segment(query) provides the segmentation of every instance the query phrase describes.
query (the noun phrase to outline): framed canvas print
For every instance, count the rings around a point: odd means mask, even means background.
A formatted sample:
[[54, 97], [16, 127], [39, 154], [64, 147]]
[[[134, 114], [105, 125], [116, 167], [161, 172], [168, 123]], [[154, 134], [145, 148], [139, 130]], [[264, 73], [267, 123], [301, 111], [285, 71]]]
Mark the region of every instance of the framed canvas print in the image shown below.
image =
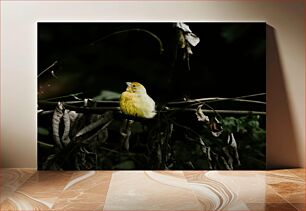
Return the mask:
[[38, 110], [37, 119], [38, 169], [50, 170], [205, 170], [265, 169], [266, 163], [266, 24], [261, 22], [106, 22], [40, 22], [37, 25], [38, 41], [37, 86]]

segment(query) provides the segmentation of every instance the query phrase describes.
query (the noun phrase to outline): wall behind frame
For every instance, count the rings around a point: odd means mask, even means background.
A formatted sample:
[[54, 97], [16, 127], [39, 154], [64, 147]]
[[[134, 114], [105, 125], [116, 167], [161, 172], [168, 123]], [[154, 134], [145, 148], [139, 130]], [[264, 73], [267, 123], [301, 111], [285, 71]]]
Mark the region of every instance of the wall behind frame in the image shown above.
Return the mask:
[[305, 165], [305, 30], [304, 13], [305, 9], [303, 1], [294, 0], [266, 1], [190, 1], [147, 2], [135, 1], [130, 2], [122, 1], [115, 2], [93, 1], [1, 1], [1, 167], [13, 167], [36, 168], [36, 104], [37, 100], [36, 89], [36, 57], [37, 49], [36, 21], [179, 21], [247, 21], [266, 21], [267, 25], [267, 88], [268, 92], [267, 101], [267, 163], [269, 168], [284, 167], [301, 167]]

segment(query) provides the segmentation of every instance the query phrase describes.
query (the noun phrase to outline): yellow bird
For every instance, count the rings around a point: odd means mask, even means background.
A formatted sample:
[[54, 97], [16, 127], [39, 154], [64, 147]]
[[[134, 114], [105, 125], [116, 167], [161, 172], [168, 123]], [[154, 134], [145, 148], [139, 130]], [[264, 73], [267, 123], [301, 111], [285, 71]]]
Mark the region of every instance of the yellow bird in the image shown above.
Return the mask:
[[132, 116], [146, 118], [152, 118], [156, 115], [155, 104], [154, 100], [147, 94], [145, 87], [141, 84], [137, 82], [126, 82], [127, 86], [126, 91], [123, 92], [120, 97], [120, 108], [123, 113], [127, 115]]

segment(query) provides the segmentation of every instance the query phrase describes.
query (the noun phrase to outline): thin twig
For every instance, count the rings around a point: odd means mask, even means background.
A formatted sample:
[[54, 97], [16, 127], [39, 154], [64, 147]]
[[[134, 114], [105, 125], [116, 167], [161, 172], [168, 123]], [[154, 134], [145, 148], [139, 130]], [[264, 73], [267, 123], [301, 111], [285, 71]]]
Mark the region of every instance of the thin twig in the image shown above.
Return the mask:
[[[260, 111], [254, 111], [238, 110], [211, 110], [203, 109], [201, 110], [205, 113], [221, 113], [238, 114], [249, 114], [262, 115], [266, 115], [266, 112]], [[167, 109], [167, 111], [192, 111], [196, 112], [197, 109], [195, 108], [186, 108], [175, 107]]]
[[64, 103], [65, 108], [70, 109], [68, 110], [73, 110], [77, 112], [92, 113], [101, 114], [99, 113], [104, 113], [106, 109], [107, 110], [111, 110], [118, 111], [120, 110], [120, 107], [81, 107], [73, 106], [65, 104]]
[[46, 72], [51, 68], [57, 64], [59, 62], [57, 61], [54, 62], [48, 67], [40, 73], [38, 74], [37, 78], [38, 78]]
[[45, 99], [43, 101], [55, 100], [69, 97], [75, 97], [75, 96], [83, 94], [83, 92], [78, 92], [80, 93], [71, 94], [57, 97]]
[[123, 153], [116, 150], [111, 149], [101, 146], [99, 146], [99, 148], [107, 151], [119, 154], [123, 154]]
[[203, 100], [195, 102], [195, 103], [189, 104], [190, 102], [188, 100], [186, 104], [188, 104], [190, 105], [188, 106], [197, 106], [201, 104], [205, 103], [205, 104], [207, 107], [208, 103], [211, 103], [225, 101], [231, 101], [247, 103], [252, 103], [257, 104], [266, 105], [266, 102], [260, 101], [250, 100], [240, 99], [224, 98], [215, 98], [215, 100]]
[[264, 102], [258, 101], [246, 100], [242, 100], [242, 98], [248, 98], [258, 96], [266, 95], [266, 93], [258, 93], [260, 94], [255, 94], [242, 96], [238, 97], [230, 98], [224, 98], [216, 97], [206, 98], [192, 99], [185, 101], [175, 101], [166, 103], [169, 105], [184, 104], [186, 104], [196, 102], [214, 102], [225, 101], [229, 100], [243, 102], [255, 103], [262, 104], [267, 104]]
[[[75, 111], [79, 113], [89, 113], [98, 114], [103, 113], [107, 110], [111, 110], [118, 111], [120, 110], [120, 107], [116, 106], [92, 107], [79, 107], [74, 105], [79, 104], [81, 104], [78, 106], [84, 106], [84, 102], [82, 101], [70, 101], [72, 102], [67, 102], [63, 103], [63, 104], [66, 109]], [[39, 101], [38, 104], [39, 108], [41, 109], [48, 108], [46, 109], [51, 109], [51, 107], [56, 107], [57, 103], [57, 102]]]
[[54, 146], [55, 145], [45, 143], [40, 141], [37, 141], [38, 145], [39, 145], [46, 148], [53, 148]]
[[[77, 106], [75, 105], [84, 106], [84, 100], [76, 100], [74, 101], [64, 101], [65, 105], [72, 105]], [[57, 105], [57, 103], [58, 101], [55, 102], [47, 100], [39, 100], [38, 103], [40, 105]], [[97, 101], [93, 100], [91, 101], [97, 103], [97, 105], [102, 104], [118, 104], [119, 106], [119, 101]]]
[[240, 99], [236, 98], [238, 99], [223, 98], [216, 98], [215, 100], [207, 101], [206, 103], [212, 102], [216, 102], [228, 100], [233, 101], [242, 102], [251, 103], [258, 104], [262, 104], [266, 105], [266, 102], [252, 100]]
[[41, 116], [43, 115], [52, 114], [54, 113], [54, 110], [49, 110], [43, 111], [45, 110], [40, 110], [36, 113]]
[[[221, 113], [219, 113], [212, 107], [206, 103], [204, 105], [210, 109], [212, 111], [218, 116], [219, 116], [219, 118], [223, 119], [221, 115], [219, 114]], [[198, 109], [198, 108], [197, 107], [197, 109]]]
[[94, 45], [98, 42], [102, 41], [116, 35], [120, 34], [134, 31], [139, 32], [144, 32], [148, 34], [158, 41], [159, 45], [160, 53], [162, 53], [164, 51], [163, 46], [163, 44], [159, 37], [153, 33], [147, 30], [138, 28], [133, 28], [131, 29], [124, 30], [120, 31], [117, 31], [113, 33], [107, 35], [91, 43], [90, 44], [90, 45]]

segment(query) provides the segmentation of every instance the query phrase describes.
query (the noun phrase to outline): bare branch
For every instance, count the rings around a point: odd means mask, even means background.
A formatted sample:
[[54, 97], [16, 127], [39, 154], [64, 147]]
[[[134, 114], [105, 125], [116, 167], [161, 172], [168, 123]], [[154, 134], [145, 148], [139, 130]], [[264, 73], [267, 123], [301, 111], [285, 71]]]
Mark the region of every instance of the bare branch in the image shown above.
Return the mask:
[[[240, 98], [246, 98], [264, 95], [267, 93], [258, 93], [260, 94], [255, 94], [237, 97], [235, 98], [222, 98], [218, 97], [210, 98], [205, 98], [193, 99], [186, 101], [167, 102], [167, 105], [185, 105], [190, 108], [183, 107], [172, 107], [168, 106], [166, 110], [161, 110], [162, 113], [170, 111], [195, 111], [196, 113], [196, 108], [191, 108], [190, 107], [201, 104], [209, 102], [230, 101], [243, 102], [259, 104], [265, 105], [266, 102], [257, 101], [253, 100], [246, 100]], [[94, 113], [98, 114], [103, 113], [107, 110], [120, 111], [119, 101], [98, 101], [90, 99], [89, 100], [95, 103], [95, 107], [88, 107], [84, 106], [84, 100], [68, 101], [62, 103], [67, 109], [75, 111], [81, 113]], [[210, 108], [202, 111], [208, 113], [218, 113], [241, 114], [249, 114], [262, 115], [266, 115], [266, 112], [262, 111], [257, 111], [235, 110], [214, 110], [210, 105], [204, 104]], [[40, 109], [49, 109], [53, 108], [57, 106], [57, 102], [54, 102], [46, 100], [39, 100], [38, 103]], [[69, 96], [74, 96], [72, 95], [66, 95]], [[56, 99], [55, 97], [51, 99]]]
[[[266, 115], [266, 112], [262, 111], [254, 111], [238, 110], [207, 110], [203, 109], [201, 110], [205, 113], [220, 113], [237, 114], [249, 114], [262, 115]], [[172, 107], [174, 108], [169, 108], [168, 111], [191, 111], [196, 112], [197, 109], [195, 108], [186, 108]]]
[[44, 101], [51, 100], [56, 100], [64, 98], [73, 97], [75, 98], [79, 95], [83, 94], [83, 92], [79, 92], [79, 93], [72, 94], [56, 97], [52, 98], [44, 99]]
[[246, 102], [260, 104], [266, 104], [266, 102], [250, 100], [245, 100], [242, 98], [248, 98], [258, 96], [266, 95], [266, 93], [258, 93], [260, 94], [255, 94], [243, 96], [231, 98], [226, 98], [216, 97], [206, 98], [192, 99], [185, 101], [178, 101], [168, 102], [167, 105], [185, 104], [187, 104], [197, 102], [212, 102], [227, 101], [231, 101]]
[[54, 146], [54, 145], [46, 143], [39, 141], [37, 141], [38, 145], [42, 146], [40, 147], [49, 148], [53, 148]]

